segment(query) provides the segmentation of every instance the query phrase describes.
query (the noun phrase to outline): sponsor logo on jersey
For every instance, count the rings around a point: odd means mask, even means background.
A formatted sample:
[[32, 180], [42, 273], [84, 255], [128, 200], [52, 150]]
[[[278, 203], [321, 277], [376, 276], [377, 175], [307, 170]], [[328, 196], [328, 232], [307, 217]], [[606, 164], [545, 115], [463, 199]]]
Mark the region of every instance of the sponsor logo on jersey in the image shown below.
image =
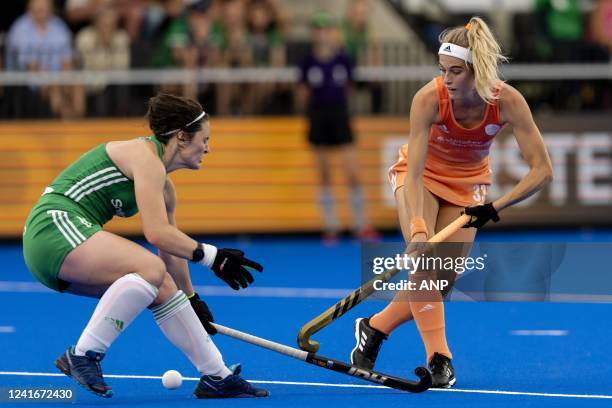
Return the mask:
[[118, 216], [125, 217], [125, 213], [123, 211], [122, 206], [123, 204], [121, 200], [119, 199], [111, 199], [110, 201], [115, 210], [115, 212]]
[[497, 134], [501, 128], [502, 127], [496, 124], [487, 124], [485, 128], [485, 133], [489, 136], [493, 136]]
[[445, 133], [449, 133], [449, 131], [446, 125], [442, 124], [438, 124], [440, 125], [437, 125], [439, 129]]

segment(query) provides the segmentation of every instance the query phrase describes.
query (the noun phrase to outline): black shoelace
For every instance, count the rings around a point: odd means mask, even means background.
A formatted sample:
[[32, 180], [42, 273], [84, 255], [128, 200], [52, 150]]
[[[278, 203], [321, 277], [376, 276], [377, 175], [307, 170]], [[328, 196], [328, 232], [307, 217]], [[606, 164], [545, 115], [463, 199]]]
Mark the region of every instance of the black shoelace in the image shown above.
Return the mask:
[[97, 361], [95, 362], [96, 370], [96, 376], [101, 380], [99, 381], [103, 382], [103, 376], [100, 363]]

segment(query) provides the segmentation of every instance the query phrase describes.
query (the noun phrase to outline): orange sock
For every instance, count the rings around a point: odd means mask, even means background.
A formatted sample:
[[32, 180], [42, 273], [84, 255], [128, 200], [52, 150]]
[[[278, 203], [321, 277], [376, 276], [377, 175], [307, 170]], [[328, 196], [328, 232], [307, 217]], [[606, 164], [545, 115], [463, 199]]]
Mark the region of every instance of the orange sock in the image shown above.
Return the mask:
[[409, 320], [413, 319], [411, 310], [408, 302], [394, 302], [391, 303], [380, 312], [370, 318], [370, 326], [388, 335], [399, 326]]
[[371, 317], [369, 322], [370, 326], [388, 335], [396, 328], [405, 322], [413, 319], [412, 313], [409, 302], [409, 294], [405, 291], [401, 291], [396, 294], [392, 302], [390, 303], [380, 312]]
[[427, 358], [427, 365], [436, 352], [445, 355], [452, 360], [452, 355], [449, 349], [446, 339], [445, 329], [444, 306], [444, 302], [422, 301], [412, 301], [410, 305], [414, 318], [426, 350]]

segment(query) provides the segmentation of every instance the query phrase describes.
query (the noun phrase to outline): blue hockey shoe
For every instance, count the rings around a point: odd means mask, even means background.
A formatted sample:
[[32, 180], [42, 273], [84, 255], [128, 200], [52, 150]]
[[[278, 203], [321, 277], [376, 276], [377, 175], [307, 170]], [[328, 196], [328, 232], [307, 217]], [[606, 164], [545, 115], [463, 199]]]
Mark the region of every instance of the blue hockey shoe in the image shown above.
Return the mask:
[[229, 367], [232, 374], [223, 379], [219, 377], [207, 375], [202, 376], [194, 391], [194, 395], [198, 398], [246, 398], [265, 397], [269, 396], [269, 392], [265, 389], [253, 387], [249, 382], [240, 377], [241, 365], [239, 364]]
[[86, 356], [76, 356], [72, 347], [69, 347], [55, 362], [56, 367], [66, 375], [75, 379], [77, 383], [87, 390], [102, 397], [109, 398], [113, 395], [112, 388], [105, 383], [100, 365], [100, 361], [104, 358], [105, 354], [92, 351], [87, 351]]

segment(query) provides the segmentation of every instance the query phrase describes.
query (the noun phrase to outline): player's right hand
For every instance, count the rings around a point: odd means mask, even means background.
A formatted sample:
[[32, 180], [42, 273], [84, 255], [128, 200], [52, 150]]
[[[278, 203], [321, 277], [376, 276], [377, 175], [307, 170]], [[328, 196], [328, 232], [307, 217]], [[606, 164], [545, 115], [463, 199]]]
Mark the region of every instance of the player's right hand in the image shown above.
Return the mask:
[[218, 249], [215, 259], [211, 268], [215, 274], [229, 285], [232, 289], [237, 290], [241, 288], [245, 288], [254, 281], [252, 274], [246, 268], [262, 272], [263, 268], [260, 264], [245, 257], [243, 251], [236, 249], [226, 248]]
[[470, 221], [463, 226], [463, 228], [480, 228], [484, 226], [488, 221], [498, 222], [500, 218], [497, 211], [492, 203], [486, 203], [488, 204], [465, 208], [465, 214], [470, 215], [471, 217]]

